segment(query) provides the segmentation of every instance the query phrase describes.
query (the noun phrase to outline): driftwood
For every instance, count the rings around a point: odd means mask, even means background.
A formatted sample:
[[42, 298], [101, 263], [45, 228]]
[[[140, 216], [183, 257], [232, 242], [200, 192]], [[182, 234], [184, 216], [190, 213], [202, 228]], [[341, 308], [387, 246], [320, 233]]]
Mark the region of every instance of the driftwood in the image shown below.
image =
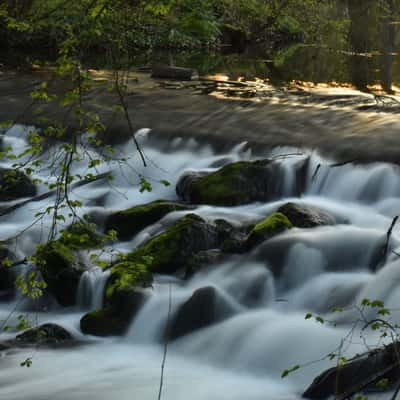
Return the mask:
[[[400, 347], [398, 342], [394, 342], [386, 346], [376, 350], [371, 351], [356, 357], [343, 365], [331, 368], [325, 371], [319, 376], [312, 383], [303, 394], [303, 397], [310, 399], [325, 399], [332, 396], [339, 400], [349, 399], [355, 394], [361, 392], [375, 392], [379, 390], [392, 390], [398, 384], [400, 371], [398, 355]], [[378, 382], [383, 379], [387, 380], [388, 386], [380, 389]]]

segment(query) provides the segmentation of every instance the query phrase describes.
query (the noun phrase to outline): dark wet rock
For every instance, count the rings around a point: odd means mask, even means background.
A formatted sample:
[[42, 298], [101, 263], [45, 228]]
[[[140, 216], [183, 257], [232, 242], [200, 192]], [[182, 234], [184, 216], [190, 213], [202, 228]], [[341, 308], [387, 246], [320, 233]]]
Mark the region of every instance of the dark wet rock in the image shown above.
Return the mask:
[[125, 333], [133, 319], [150, 295], [149, 290], [135, 288], [131, 290], [121, 290], [114, 296], [112, 305], [109, 305], [102, 309], [90, 312], [81, 317], [80, 326], [82, 333], [98, 336], [110, 336], [121, 335]]
[[[400, 344], [396, 342], [382, 348], [371, 351], [353, 359], [341, 366], [328, 369], [316, 378], [303, 394], [303, 397], [310, 399], [324, 399], [332, 396], [343, 399], [350, 398], [355, 394], [359, 392], [375, 392], [383, 389], [392, 390], [394, 385], [398, 383], [400, 371], [399, 362], [397, 356], [400, 350]], [[388, 383], [384, 389], [378, 384], [384, 380]]]
[[328, 213], [316, 207], [289, 202], [280, 207], [278, 211], [286, 216], [295, 227], [304, 228], [311, 228], [319, 226], [334, 225], [336, 222], [334, 217]]
[[210, 286], [198, 289], [193, 294], [178, 310], [172, 321], [169, 334], [169, 338], [173, 340], [226, 319], [235, 314], [235, 308], [218, 292], [216, 288]]
[[9, 201], [18, 199], [26, 197], [31, 197], [36, 195], [37, 191], [35, 186], [30, 179], [30, 178], [23, 173], [17, 170], [10, 169], [0, 168], [0, 201]]
[[28, 330], [16, 336], [15, 342], [18, 344], [29, 345], [58, 345], [67, 343], [73, 341], [73, 336], [64, 328], [56, 324], [48, 323]]
[[286, 215], [279, 212], [275, 212], [259, 223], [255, 225], [248, 235], [244, 244], [244, 248], [248, 250], [269, 239], [293, 227], [293, 225]]
[[282, 171], [279, 163], [269, 160], [260, 160], [252, 162], [242, 161], [229, 164], [214, 172], [206, 175], [195, 173], [189, 173], [180, 178], [176, 188], [178, 196], [185, 201], [195, 204], [206, 204], [224, 206], [233, 206], [250, 203], [256, 201], [268, 201], [278, 196], [281, 191], [282, 181]]
[[116, 230], [119, 240], [127, 240], [131, 238], [148, 226], [153, 224], [161, 219], [170, 212], [177, 211], [181, 211], [191, 209], [191, 207], [177, 202], [160, 200], [145, 204], [136, 206], [126, 210], [120, 211], [110, 215], [106, 220], [105, 225], [105, 231]]
[[229, 255], [221, 250], [219, 249], [211, 249], [209, 250], [201, 251], [193, 255], [190, 259], [185, 266], [185, 279], [189, 278], [202, 269], [224, 261]]
[[80, 278], [85, 268], [80, 261], [78, 255], [67, 246], [59, 241], [52, 241], [39, 247], [36, 254], [37, 263], [42, 276], [47, 285], [47, 289], [56, 299], [61, 306], [70, 306], [75, 305], [77, 292], [79, 284]]
[[0, 300], [9, 300], [14, 296], [15, 292], [15, 276], [11, 268], [4, 265], [3, 260], [13, 258], [9, 250], [6, 245], [0, 243]]

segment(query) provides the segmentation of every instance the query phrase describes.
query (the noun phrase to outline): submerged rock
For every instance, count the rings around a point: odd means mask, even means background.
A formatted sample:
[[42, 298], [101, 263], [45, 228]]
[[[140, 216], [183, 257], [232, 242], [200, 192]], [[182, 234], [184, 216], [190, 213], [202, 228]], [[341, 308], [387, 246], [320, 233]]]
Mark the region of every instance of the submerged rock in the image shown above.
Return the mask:
[[[394, 385], [397, 385], [400, 372], [400, 364], [398, 358], [400, 347], [399, 341], [388, 345], [380, 349], [374, 350], [360, 356], [358, 356], [339, 367], [334, 367], [327, 370], [317, 377], [304, 393], [303, 397], [310, 399], [324, 399], [332, 396], [343, 399], [350, 398], [355, 394], [359, 392], [375, 392], [379, 390], [393, 390]], [[385, 382], [385, 385], [380, 385], [381, 382]]]
[[264, 241], [273, 237], [293, 227], [293, 225], [286, 215], [279, 212], [275, 212], [268, 217], [264, 220], [254, 226], [254, 227], [250, 232], [245, 242], [244, 246], [246, 249], [250, 249], [256, 246]]
[[83, 274], [84, 268], [76, 254], [66, 245], [59, 241], [51, 241], [44, 245], [40, 245], [35, 256], [37, 260], [37, 265], [45, 282], [46, 282], [48, 291], [54, 296], [60, 305], [65, 306], [70, 306], [75, 305], [77, 292], [81, 275]]
[[31, 197], [36, 195], [37, 191], [35, 186], [30, 179], [30, 178], [23, 173], [19, 171], [14, 169], [10, 169], [0, 168], [0, 201], [10, 201], [26, 197]]
[[58, 345], [67, 343], [73, 341], [73, 336], [64, 328], [56, 324], [48, 323], [28, 330], [16, 336], [15, 340], [16, 344], [31, 345]]
[[289, 202], [280, 207], [277, 211], [287, 216], [288, 218], [295, 227], [304, 228], [310, 228], [320, 226], [331, 225], [335, 225], [336, 222], [334, 217], [328, 213], [316, 207]]
[[105, 222], [105, 231], [116, 230], [119, 240], [127, 240], [134, 236], [148, 226], [153, 224], [161, 219], [170, 212], [177, 211], [181, 211], [191, 209], [191, 207], [177, 202], [160, 200], [145, 204], [136, 206], [126, 210], [120, 211], [110, 215]]
[[184, 200], [196, 204], [206, 204], [224, 206], [234, 206], [248, 203], [256, 201], [267, 201], [272, 199], [278, 195], [282, 184], [281, 180], [282, 176], [280, 163], [269, 160], [259, 160], [254, 162], [242, 161], [229, 164], [214, 172], [206, 175], [202, 174], [194, 173], [187, 174], [180, 178], [176, 188], [178, 196]]
[[211, 286], [207, 286], [196, 290], [190, 298], [186, 302], [181, 305], [171, 323], [171, 327], [169, 333], [169, 339], [173, 340], [226, 319], [235, 314], [235, 308], [219, 293], [217, 289]]

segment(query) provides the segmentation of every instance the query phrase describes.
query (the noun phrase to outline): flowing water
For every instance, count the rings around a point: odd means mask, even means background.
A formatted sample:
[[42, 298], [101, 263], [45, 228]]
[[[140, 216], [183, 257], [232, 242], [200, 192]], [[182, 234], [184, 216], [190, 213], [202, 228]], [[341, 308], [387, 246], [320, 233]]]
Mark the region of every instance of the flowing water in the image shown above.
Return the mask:
[[[0, 398], [10, 400], [83, 400], [93, 396], [97, 399], [157, 399], [163, 350], [162, 339], [167, 320], [170, 295], [172, 314], [199, 288], [212, 285], [235, 313], [228, 319], [169, 343], [165, 369], [163, 399], [177, 400], [224, 399], [297, 399], [317, 374], [334, 363], [323, 357], [339, 349], [342, 355], [350, 356], [365, 351], [365, 341], [371, 345], [379, 343], [379, 333], [365, 330], [363, 339], [354, 323], [360, 316], [352, 305], [359, 304], [363, 298], [380, 299], [393, 310], [391, 319], [400, 323], [398, 308], [400, 297], [400, 258], [391, 251], [400, 246], [400, 231], [396, 226], [393, 232], [385, 265], [379, 265], [379, 253], [386, 239], [386, 233], [400, 206], [400, 172], [397, 166], [383, 164], [330, 166], [333, 162], [322, 159], [315, 153], [279, 157], [284, 154], [293, 153], [293, 149], [278, 148], [271, 152], [253, 155], [244, 143], [223, 154], [217, 154], [209, 147], [190, 140], [176, 139], [168, 143], [156, 141], [144, 129], [138, 134], [150, 167], [143, 169], [132, 142], [115, 149], [129, 159], [127, 164], [110, 163], [99, 166], [97, 173], [113, 171], [114, 181], [99, 180], [75, 188], [70, 197], [83, 202], [82, 213], [90, 214], [100, 226], [110, 212], [158, 199], [176, 199], [175, 184], [184, 171], [213, 170], [228, 162], [258, 158], [278, 157], [283, 165], [282, 190], [278, 199], [269, 203], [255, 203], [237, 207], [199, 206], [195, 212], [207, 220], [223, 218], [235, 224], [259, 221], [289, 200], [320, 207], [336, 217], [338, 225], [311, 229], [293, 229], [266, 242], [249, 254], [231, 257], [219, 264], [203, 269], [186, 282], [160, 276], [156, 278], [151, 296], [141, 309], [124, 337], [104, 339], [82, 335], [79, 330], [79, 320], [86, 311], [100, 307], [107, 273], [93, 266], [82, 276], [76, 307], [63, 309], [46, 301], [47, 310], [29, 312], [29, 305], [22, 302], [0, 303], [0, 319], [6, 319], [12, 309], [17, 309], [8, 322], [11, 326], [17, 315], [26, 313], [37, 322], [56, 322], [65, 327], [84, 343], [80, 346], [64, 349], [9, 350], [0, 354]], [[32, 201], [1, 217], [0, 240], [4, 240], [31, 226], [37, 212], [48, 207], [55, 198]], [[27, 230], [15, 243], [14, 249], [18, 257], [32, 254], [37, 243], [46, 240], [51, 222], [49, 218]], [[174, 212], [143, 231], [130, 241], [117, 243], [115, 248], [127, 252], [180, 218], [186, 212]], [[28, 128], [18, 126], [5, 133], [4, 143], [20, 153], [27, 145]], [[305, 188], [300, 198], [295, 198], [295, 168], [310, 156]], [[153, 192], [139, 193], [139, 174], [144, 174], [153, 184]], [[43, 167], [35, 177], [52, 182], [56, 171]], [[336, 326], [304, 317], [309, 312], [337, 322]], [[301, 369], [281, 380], [282, 371], [297, 364], [301, 365]], [[31, 368], [20, 368], [20, 362], [30, 356], [34, 361]], [[76, 162], [73, 173], [85, 173], [85, 162]], [[330, 314], [331, 307], [344, 307], [343, 313]], [[168, 179], [170, 186], [158, 184], [161, 179]], [[52, 153], [50, 149], [43, 159], [51, 161]], [[373, 318], [373, 311], [365, 310], [366, 318]], [[8, 338], [12, 334], [4, 332], [0, 337]], [[42, 184], [39, 193], [47, 190]]]

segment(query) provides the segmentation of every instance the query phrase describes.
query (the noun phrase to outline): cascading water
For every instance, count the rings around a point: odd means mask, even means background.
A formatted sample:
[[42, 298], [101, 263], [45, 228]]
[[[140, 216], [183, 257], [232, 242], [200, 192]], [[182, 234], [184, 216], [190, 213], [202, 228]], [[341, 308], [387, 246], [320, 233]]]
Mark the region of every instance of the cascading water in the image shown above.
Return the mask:
[[[277, 157], [282, 164], [281, 191], [279, 198], [269, 203], [256, 203], [235, 207], [199, 206], [194, 212], [207, 220], [222, 218], [234, 224], [259, 221], [290, 200], [324, 209], [336, 218], [338, 225], [309, 229], [293, 229], [262, 244], [248, 254], [232, 257], [200, 271], [185, 282], [174, 278], [156, 277], [153, 289], [124, 337], [103, 339], [82, 335], [79, 330], [79, 320], [84, 311], [100, 308], [108, 272], [93, 268], [83, 274], [78, 291], [78, 306], [64, 309], [54, 306], [50, 310], [34, 312], [38, 322], [55, 322], [64, 326], [86, 345], [60, 350], [13, 350], [1, 352], [0, 397], [9, 400], [80, 400], [95, 396], [97, 400], [139, 398], [144, 400], [156, 398], [159, 384], [163, 337], [171, 298], [171, 319], [175, 318], [180, 307], [198, 289], [209, 287], [216, 292], [220, 301], [215, 307], [230, 311], [218, 323], [184, 336], [169, 343], [164, 386], [163, 399], [298, 399], [314, 377], [331, 364], [327, 359], [313, 363], [336, 350], [357, 317], [357, 310], [349, 309], [335, 316], [337, 327], [305, 319], [305, 314], [309, 312], [328, 318], [333, 307], [349, 307], [365, 298], [382, 299], [390, 308], [397, 308], [400, 297], [400, 259], [390, 251], [384, 266], [379, 263], [380, 252], [388, 229], [400, 203], [400, 172], [397, 166], [378, 164], [366, 166], [345, 165], [332, 167], [332, 163], [313, 154], [282, 156], [294, 150], [276, 149], [262, 158]], [[192, 141], [174, 140], [167, 145], [148, 138], [144, 129], [140, 139], [150, 167], [144, 170], [132, 144], [117, 147], [116, 152], [131, 158], [128, 165], [110, 164], [99, 166], [98, 173], [112, 172], [115, 178], [111, 183], [104, 179], [76, 187], [70, 197], [83, 203], [82, 214], [89, 214], [100, 226], [110, 212], [159, 199], [176, 199], [174, 186], [184, 171], [212, 171], [229, 162], [254, 158], [243, 144], [224, 154], [216, 154], [211, 148]], [[0, 239], [5, 240], [27, 228], [34, 221], [36, 213], [52, 204], [54, 195], [29, 203], [1, 215]], [[15, 251], [19, 258], [31, 255], [37, 243], [46, 240], [51, 217], [25, 231], [15, 244]], [[126, 252], [163, 230], [187, 212], [172, 212], [131, 240], [115, 244], [119, 251]], [[4, 138], [5, 143], [21, 153], [26, 147], [29, 128], [15, 127]], [[299, 161], [309, 157], [308, 168], [300, 197], [295, 169]], [[17, 309], [7, 322], [12, 325], [19, 310], [15, 302], [0, 302], [0, 319], [7, 319], [12, 309]], [[346, 356], [365, 351], [364, 342], [354, 339], [341, 350]], [[139, 174], [143, 174], [155, 184], [153, 192], [139, 193]], [[296, 364], [305, 365], [283, 381], [280, 377], [282, 371]], [[391, 237], [390, 250], [399, 247], [400, 232], [396, 226]], [[42, 168], [34, 177], [52, 181], [50, 169]], [[34, 356], [31, 369], [21, 368], [18, 364], [28, 356]], [[73, 173], [85, 174], [83, 164], [76, 163]], [[155, 183], [165, 178], [172, 184], [167, 187]], [[373, 341], [378, 333], [370, 332], [367, 339]], [[395, 313], [391, 317], [399, 323], [399, 315]], [[39, 186], [39, 194], [46, 191], [45, 186]], [[9, 167], [10, 163], [3, 161], [0, 166]]]

